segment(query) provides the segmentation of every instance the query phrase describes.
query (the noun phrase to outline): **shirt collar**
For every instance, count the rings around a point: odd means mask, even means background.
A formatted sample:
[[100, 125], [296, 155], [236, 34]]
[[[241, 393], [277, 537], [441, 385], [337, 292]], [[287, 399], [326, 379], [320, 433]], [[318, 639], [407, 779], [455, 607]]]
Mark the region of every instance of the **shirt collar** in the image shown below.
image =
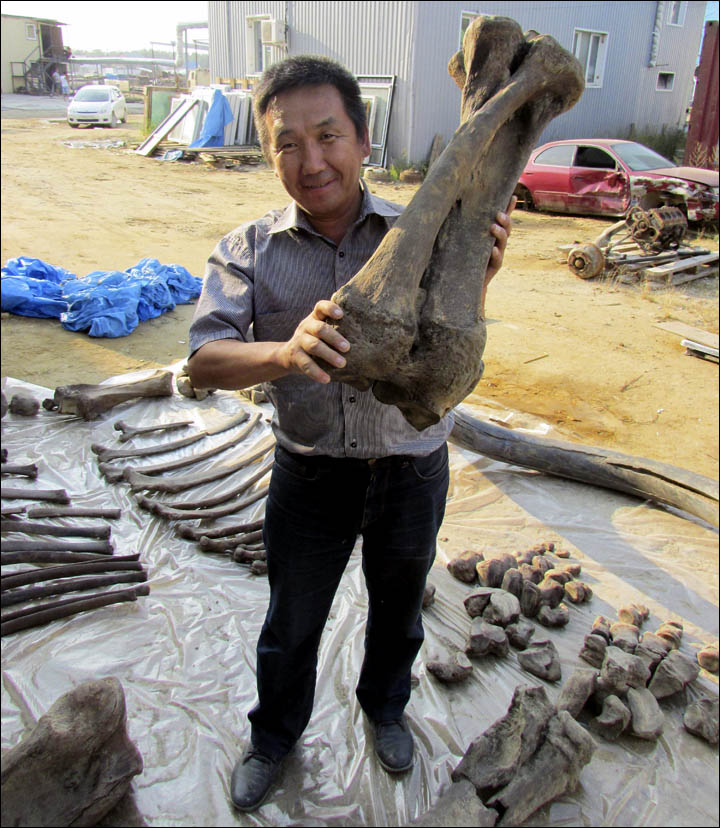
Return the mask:
[[[304, 212], [299, 207], [294, 200], [280, 214], [269, 230], [268, 235], [295, 229], [303, 229], [317, 235], [317, 231], [313, 228]], [[373, 195], [370, 191], [365, 181], [361, 179], [360, 183], [363, 193], [360, 213], [355, 223], [357, 227], [369, 214], [376, 214], [382, 217], [397, 217], [402, 209]]]

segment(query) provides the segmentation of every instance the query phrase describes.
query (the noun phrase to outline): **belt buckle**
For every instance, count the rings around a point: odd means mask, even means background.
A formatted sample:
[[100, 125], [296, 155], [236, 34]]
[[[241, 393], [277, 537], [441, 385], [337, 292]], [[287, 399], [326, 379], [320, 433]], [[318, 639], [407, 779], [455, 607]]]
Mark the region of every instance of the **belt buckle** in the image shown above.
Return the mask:
[[372, 458], [367, 460], [367, 464], [370, 466], [374, 466], [377, 462], [377, 458]]

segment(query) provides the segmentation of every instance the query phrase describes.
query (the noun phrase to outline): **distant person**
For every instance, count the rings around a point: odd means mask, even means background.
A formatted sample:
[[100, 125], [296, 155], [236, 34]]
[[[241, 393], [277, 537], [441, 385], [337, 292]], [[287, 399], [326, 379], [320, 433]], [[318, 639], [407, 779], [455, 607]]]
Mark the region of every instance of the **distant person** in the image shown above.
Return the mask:
[[62, 82], [60, 74], [56, 66], [51, 75], [51, 90], [50, 94], [53, 98], [55, 94], [62, 95]]
[[67, 101], [70, 98], [71, 92], [70, 86], [66, 75], [62, 74], [60, 77], [61, 86], [62, 94]]

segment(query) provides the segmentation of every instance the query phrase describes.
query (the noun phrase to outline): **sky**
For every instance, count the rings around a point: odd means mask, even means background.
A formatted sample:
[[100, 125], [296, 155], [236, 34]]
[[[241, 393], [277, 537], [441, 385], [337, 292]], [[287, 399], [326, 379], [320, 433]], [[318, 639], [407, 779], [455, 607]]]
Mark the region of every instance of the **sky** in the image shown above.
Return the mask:
[[[68, 25], [63, 28], [63, 43], [74, 50], [94, 50], [119, 51], [146, 48], [150, 48], [151, 41], [168, 43], [176, 39], [176, 24], [180, 22], [198, 22], [207, 21], [207, 3], [199, 0], [174, 0], [170, 2], [153, 2], [149, 0], [128, 0], [108, 2], [64, 1], [55, 2], [39, 0], [18, 1], [2, 0], [2, 14], [27, 15], [57, 20]], [[207, 30], [188, 31], [188, 39], [207, 40]]]
[[[114, 0], [110, 2], [76, 2], [60, 0], [56, 2], [37, 0], [18, 1], [2, 0], [2, 12], [6, 14], [30, 15], [55, 19], [68, 24], [63, 30], [64, 44], [76, 50], [90, 50], [94, 49], [122, 51], [150, 47], [150, 41], [167, 43], [176, 39], [175, 25], [179, 22], [207, 21], [207, 3], [200, 0], [174, 0], [170, 2], [161, 2], [149, 0]], [[705, 20], [718, 20], [718, 0], [708, 0], [706, 7]], [[206, 31], [188, 32], [188, 39], [207, 40]]]

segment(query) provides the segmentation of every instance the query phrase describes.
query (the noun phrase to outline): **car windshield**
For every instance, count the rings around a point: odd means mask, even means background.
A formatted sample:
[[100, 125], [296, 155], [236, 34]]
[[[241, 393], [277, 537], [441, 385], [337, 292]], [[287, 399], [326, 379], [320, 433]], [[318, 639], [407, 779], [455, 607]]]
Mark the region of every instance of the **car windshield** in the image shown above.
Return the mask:
[[110, 93], [108, 90], [100, 89], [94, 89], [91, 88], [79, 90], [75, 96], [74, 100], [84, 102], [104, 102], [110, 100]]
[[622, 144], [614, 144], [612, 148], [630, 170], [635, 171], [644, 171], [662, 168], [675, 167], [676, 164], [652, 150], [638, 143], [624, 143]]

